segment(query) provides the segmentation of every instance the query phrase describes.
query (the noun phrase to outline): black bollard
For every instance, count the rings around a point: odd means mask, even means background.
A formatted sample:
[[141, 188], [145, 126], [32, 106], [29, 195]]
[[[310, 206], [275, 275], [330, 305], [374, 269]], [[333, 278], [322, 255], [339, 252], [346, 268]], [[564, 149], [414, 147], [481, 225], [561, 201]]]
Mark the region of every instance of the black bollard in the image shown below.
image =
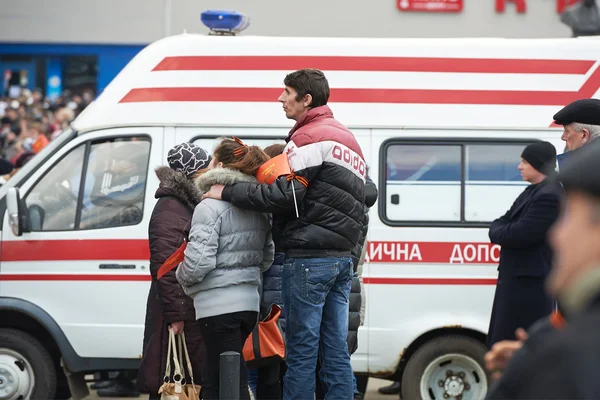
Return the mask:
[[240, 354], [233, 351], [228, 351], [220, 354], [220, 379], [219, 396], [220, 400], [239, 400], [240, 396], [239, 387], [240, 389]]

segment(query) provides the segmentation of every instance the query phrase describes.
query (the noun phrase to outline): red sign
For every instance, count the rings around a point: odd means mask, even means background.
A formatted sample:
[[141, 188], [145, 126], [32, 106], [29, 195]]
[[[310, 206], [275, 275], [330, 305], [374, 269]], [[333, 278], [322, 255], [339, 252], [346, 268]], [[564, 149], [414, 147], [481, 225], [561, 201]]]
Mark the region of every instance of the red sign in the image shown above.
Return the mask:
[[504, 12], [506, 7], [506, 3], [512, 3], [515, 5], [517, 13], [525, 13], [526, 11], [526, 1], [524, 0], [496, 0], [495, 3], [495, 7], [497, 12], [502, 13]]
[[556, 3], [558, 13], [562, 13], [568, 7], [575, 4], [579, 3], [582, 0], [557, 0], [557, 5]]
[[410, 11], [433, 12], [458, 12], [462, 11], [463, 5], [463, 0], [397, 0], [397, 6], [400, 11]]

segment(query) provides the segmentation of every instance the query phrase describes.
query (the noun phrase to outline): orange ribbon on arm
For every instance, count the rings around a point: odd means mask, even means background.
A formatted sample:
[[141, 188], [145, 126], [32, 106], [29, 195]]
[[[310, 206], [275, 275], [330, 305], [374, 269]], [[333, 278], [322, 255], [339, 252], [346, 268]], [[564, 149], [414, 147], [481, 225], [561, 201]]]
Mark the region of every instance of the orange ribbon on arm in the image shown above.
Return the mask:
[[184, 253], [187, 246], [187, 242], [185, 239], [183, 244], [164, 262], [159, 269], [157, 275], [157, 279], [161, 279], [164, 275], [178, 266], [184, 259]]

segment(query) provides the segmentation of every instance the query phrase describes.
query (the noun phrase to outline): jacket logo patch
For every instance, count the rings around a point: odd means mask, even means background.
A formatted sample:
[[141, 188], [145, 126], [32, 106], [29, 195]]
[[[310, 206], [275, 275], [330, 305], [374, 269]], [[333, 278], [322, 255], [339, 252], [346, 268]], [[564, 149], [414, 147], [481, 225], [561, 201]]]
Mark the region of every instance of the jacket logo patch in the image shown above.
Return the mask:
[[365, 169], [365, 162], [356, 154], [352, 155], [349, 149], [342, 149], [339, 145], [335, 145], [332, 150], [332, 156], [336, 159], [342, 161], [348, 165], [348, 167], [358, 172], [360, 176], [366, 178]]

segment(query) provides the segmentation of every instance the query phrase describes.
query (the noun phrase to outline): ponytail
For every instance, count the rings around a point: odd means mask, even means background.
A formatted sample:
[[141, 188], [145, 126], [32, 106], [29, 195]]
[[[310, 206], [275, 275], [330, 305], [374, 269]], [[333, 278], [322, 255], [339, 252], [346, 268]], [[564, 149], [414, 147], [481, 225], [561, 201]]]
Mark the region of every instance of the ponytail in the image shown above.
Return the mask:
[[258, 146], [249, 146], [243, 143], [240, 139], [234, 137], [231, 139], [227, 138], [222, 140], [215, 150], [214, 155], [217, 161], [223, 164], [224, 167], [238, 170], [243, 173], [249, 175], [254, 176], [260, 166], [271, 158]]

